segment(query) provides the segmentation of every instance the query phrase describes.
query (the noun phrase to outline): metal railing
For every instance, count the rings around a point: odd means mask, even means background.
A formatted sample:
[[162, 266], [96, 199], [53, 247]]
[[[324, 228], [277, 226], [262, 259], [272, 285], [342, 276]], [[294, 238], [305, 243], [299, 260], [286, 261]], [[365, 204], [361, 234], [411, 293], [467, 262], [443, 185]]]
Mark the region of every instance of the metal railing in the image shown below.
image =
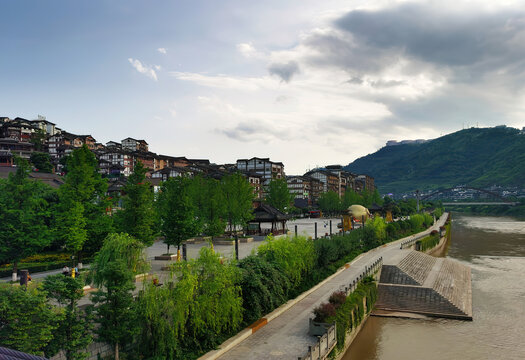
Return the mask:
[[370, 276], [376, 273], [382, 267], [383, 263], [383, 259], [384, 258], [380, 257], [373, 262], [369, 265], [365, 266], [365, 270], [360, 274], [351, 282], [350, 282], [348, 286], [341, 287], [341, 291], [345, 292], [347, 296], [355, 290], [360, 281], [361, 281], [368, 276]]

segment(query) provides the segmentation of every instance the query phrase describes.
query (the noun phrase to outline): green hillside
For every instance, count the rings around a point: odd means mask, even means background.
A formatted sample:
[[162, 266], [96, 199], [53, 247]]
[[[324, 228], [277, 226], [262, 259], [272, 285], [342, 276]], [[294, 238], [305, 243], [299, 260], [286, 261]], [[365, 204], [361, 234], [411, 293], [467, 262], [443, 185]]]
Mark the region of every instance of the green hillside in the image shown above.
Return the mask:
[[464, 184], [479, 187], [494, 185], [514, 185], [523, 186], [525, 182], [525, 135], [515, 128], [499, 127], [497, 128], [473, 128], [459, 131], [433, 140], [423, 144], [409, 144], [384, 147], [375, 153], [359, 158], [345, 168], [351, 172], [368, 174], [374, 177], [376, 184], [381, 192], [403, 192], [418, 189], [424, 190]]

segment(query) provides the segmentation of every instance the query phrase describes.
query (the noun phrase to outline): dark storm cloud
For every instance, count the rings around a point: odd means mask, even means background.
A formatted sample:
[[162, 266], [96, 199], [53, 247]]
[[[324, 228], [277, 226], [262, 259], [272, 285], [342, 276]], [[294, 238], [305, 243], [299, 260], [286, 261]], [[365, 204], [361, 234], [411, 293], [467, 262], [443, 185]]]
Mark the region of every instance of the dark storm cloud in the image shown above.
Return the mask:
[[287, 63], [274, 63], [269, 65], [268, 69], [270, 74], [275, 75], [281, 78], [281, 80], [285, 82], [289, 82], [295, 74], [299, 72], [299, 67], [298, 63], [294, 61], [291, 61]]
[[[474, 3], [467, 9], [457, 10], [443, 4], [434, 5], [422, 3], [415, 4], [411, 3], [375, 10], [353, 10], [335, 21], [332, 29], [312, 33], [304, 40], [304, 44], [313, 50], [302, 60], [315, 68], [334, 68], [343, 70], [348, 73], [347, 84], [368, 86], [389, 91], [374, 93], [363, 93], [357, 96], [386, 105], [392, 115], [384, 119], [386, 127], [394, 124], [410, 128], [420, 126], [429, 128], [456, 129], [477, 123], [488, 125], [502, 124], [512, 119], [510, 114], [520, 103], [518, 97], [525, 87], [525, 10], [480, 10]], [[397, 87], [406, 85], [409, 90], [413, 86], [418, 90], [418, 79], [435, 81], [439, 85], [420, 92], [415, 96], [405, 96]], [[322, 124], [352, 130], [348, 123], [337, 120]], [[397, 72], [399, 79], [394, 79]]]
[[368, 45], [384, 49], [393, 48], [401, 49], [411, 55], [425, 61], [453, 66], [470, 65], [503, 52], [513, 51], [507, 48], [508, 42], [518, 32], [525, 28], [524, 13], [470, 14], [447, 12], [424, 4], [405, 4], [394, 8], [385, 9], [378, 11], [369, 11], [355, 10], [335, 22], [338, 28], [351, 34], [358, 41]]
[[399, 52], [426, 62], [448, 66], [469, 66], [493, 58], [503, 58], [508, 62], [519, 60], [524, 54], [523, 46], [516, 37], [525, 29], [525, 12], [476, 13], [475, 9], [469, 13], [457, 13], [423, 4], [404, 4], [399, 6], [375, 11], [354, 10], [350, 12], [335, 22], [335, 26], [353, 38], [354, 42], [361, 46]]

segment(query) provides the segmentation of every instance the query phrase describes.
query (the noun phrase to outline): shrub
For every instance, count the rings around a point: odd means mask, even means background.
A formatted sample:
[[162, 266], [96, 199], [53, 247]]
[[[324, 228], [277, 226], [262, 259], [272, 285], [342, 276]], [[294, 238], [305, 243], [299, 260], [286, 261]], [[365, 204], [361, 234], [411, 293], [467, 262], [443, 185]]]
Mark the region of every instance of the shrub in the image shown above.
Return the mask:
[[240, 283], [242, 291], [244, 314], [244, 321], [248, 324], [255, 321], [287, 301], [291, 286], [290, 282], [279, 268], [275, 265], [258, 256], [252, 255], [242, 259], [239, 263], [239, 267], [242, 272], [242, 279]]
[[340, 291], [332, 293], [329, 299], [329, 303], [333, 304], [336, 308], [337, 308], [343, 304], [346, 300], [346, 295], [344, 292]]
[[335, 317], [336, 313], [336, 308], [333, 304], [329, 303], [323, 303], [313, 309], [314, 317], [314, 321], [323, 323], [328, 322], [329, 319]]

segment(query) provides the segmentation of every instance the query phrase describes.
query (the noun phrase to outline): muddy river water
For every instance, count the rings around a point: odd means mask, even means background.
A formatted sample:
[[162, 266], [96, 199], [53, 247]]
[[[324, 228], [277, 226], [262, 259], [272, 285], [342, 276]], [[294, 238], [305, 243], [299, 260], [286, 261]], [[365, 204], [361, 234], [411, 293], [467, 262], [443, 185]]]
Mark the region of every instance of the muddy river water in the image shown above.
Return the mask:
[[442, 255], [459, 261], [470, 266], [472, 271], [473, 322], [440, 319], [422, 320], [370, 317], [360, 333], [343, 358], [345, 360], [437, 360], [458, 359], [462, 360], [497, 359], [525, 359], [525, 222], [503, 217], [484, 217], [460, 215], [456, 213], [453, 217], [452, 234], [448, 248]]

